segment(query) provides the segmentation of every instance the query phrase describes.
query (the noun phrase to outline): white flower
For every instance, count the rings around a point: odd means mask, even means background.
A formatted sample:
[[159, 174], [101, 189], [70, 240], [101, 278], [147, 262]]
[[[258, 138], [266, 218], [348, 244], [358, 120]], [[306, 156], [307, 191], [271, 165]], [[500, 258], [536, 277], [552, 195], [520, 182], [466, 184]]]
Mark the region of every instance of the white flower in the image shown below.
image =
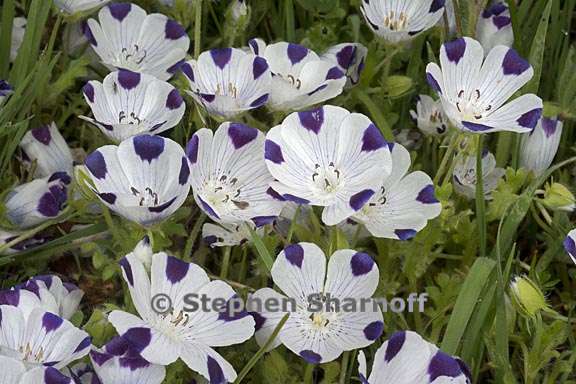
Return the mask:
[[514, 38], [510, 14], [508, 7], [504, 2], [496, 2], [484, 10], [477, 22], [476, 35], [485, 52], [489, 52], [490, 50], [498, 45], [503, 45], [511, 48], [514, 42]]
[[159, 136], [145, 135], [140, 135], [122, 141], [118, 146], [110, 145], [101, 147], [87, 157], [85, 163], [94, 184], [94, 191], [105, 205], [115, 212], [128, 219], [144, 226], [150, 226], [164, 220], [174, 213], [184, 202], [189, 192], [189, 166], [183, 150], [178, 144], [171, 140]]
[[539, 121], [534, 130], [528, 134], [522, 135], [520, 157], [520, 165], [526, 169], [534, 171], [535, 174], [540, 175], [550, 166], [555, 156], [558, 149], [562, 133], [563, 124], [560, 120], [556, 119], [542, 117]]
[[[359, 303], [363, 300], [370, 299], [375, 292], [379, 279], [379, 271], [377, 266], [369, 255], [348, 249], [335, 251], [330, 257], [326, 268], [326, 256], [317, 245], [310, 243], [300, 243], [287, 246], [277, 257], [271, 271], [274, 283], [286, 296], [281, 294], [270, 288], [263, 288], [254, 293], [252, 298], [259, 299], [262, 304], [253, 314], [256, 320], [256, 340], [261, 346], [266, 342], [287, 310], [290, 316], [273, 343], [273, 348], [281, 344], [311, 363], [316, 364], [329, 362], [339, 357], [342, 352], [365, 347], [371, 344], [380, 337], [384, 326], [382, 314], [376, 303], [370, 302], [362, 309]], [[279, 311], [269, 312], [265, 308], [272, 308], [273, 300]], [[325, 301], [330, 308], [317, 306], [320, 300]], [[345, 308], [346, 303], [356, 302], [356, 307]]]
[[245, 0], [232, 0], [232, 4], [231, 6], [233, 19], [237, 21], [238, 20], [242, 17], [247, 15], [248, 13], [248, 8]]
[[[238, 224], [222, 224], [218, 225], [209, 223], [203, 224], [202, 233], [202, 237], [205, 243], [207, 243], [211, 248], [218, 247], [242, 245], [243, 244], [251, 239], [251, 233], [246, 225]], [[255, 228], [260, 237], [265, 234], [265, 227]], [[249, 224], [254, 230], [255, 225]]]
[[116, 337], [109, 342], [101, 349], [95, 349], [90, 352], [90, 357], [96, 374], [99, 380], [98, 384], [161, 384], [166, 376], [166, 371], [165, 367], [161, 365], [151, 364], [133, 351], [129, 343], [121, 337]]
[[464, 362], [441, 351], [435, 345], [428, 342], [415, 332], [409, 331], [401, 331], [395, 333], [377, 350], [373, 360], [373, 366], [368, 377], [366, 359], [363, 351], [359, 352], [358, 356], [360, 380], [364, 384], [467, 384], [471, 382], [469, 369]]
[[73, 14], [86, 11], [92, 10], [109, 2], [111, 0], [54, 0], [55, 5], [61, 10], [69, 14]]
[[6, 81], [4, 80], [0, 80], [0, 106], [2, 106], [2, 105], [6, 99], [7, 98], [13, 93], [13, 89], [11, 85]]
[[347, 79], [346, 87], [349, 88], [359, 83], [362, 71], [363, 71], [368, 50], [364, 45], [357, 43], [342, 43], [331, 47], [322, 55], [322, 58], [336, 63], [339, 69], [346, 75]]
[[29, 228], [50, 219], [58, 217], [62, 212], [67, 202], [68, 185], [71, 181], [70, 176], [63, 172], [57, 172], [50, 176], [39, 179], [20, 185], [7, 193], [4, 203], [6, 208], [6, 215], [10, 222], [17, 227], [22, 229]]
[[368, 24], [375, 33], [386, 40], [393, 43], [409, 40], [420, 33], [433, 27], [441, 18], [444, 11], [444, 0], [421, 0], [417, 2], [413, 0], [363, 0], [361, 6], [361, 10]]
[[212, 49], [202, 53], [197, 60], [192, 60], [180, 66], [189, 81], [190, 89], [189, 93], [197, 103], [204, 107], [209, 113], [225, 119], [231, 118], [243, 112], [262, 106], [268, 101], [270, 84], [272, 78], [268, 64], [264, 58], [243, 51], [235, 48]]
[[441, 205], [434, 195], [434, 186], [430, 177], [422, 171], [408, 173], [411, 163], [410, 154], [401, 144], [389, 144], [393, 147], [391, 151], [392, 161], [392, 174], [385, 179], [380, 189], [368, 202], [364, 207], [353, 215], [352, 219], [364, 225], [373, 236], [404, 240], [410, 239], [426, 226], [428, 221], [438, 216], [442, 209]]
[[416, 111], [412, 110], [410, 112], [411, 117], [415, 120], [419, 129], [424, 133], [428, 135], [437, 136], [444, 135], [447, 131], [447, 119], [442, 108], [442, 104], [440, 100], [435, 101], [433, 98], [427, 95], [419, 95], [416, 107]]
[[[475, 198], [476, 182], [477, 178], [476, 171], [476, 156], [460, 157], [456, 163], [453, 172], [453, 184], [456, 192], [466, 197], [471, 199]], [[496, 159], [492, 153], [485, 151], [482, 158], [483, 190], [486, 200], [491, 200], [491, 193], [497, 186], [500, 180], [505, 173], [504, 169], [496, 167]]]
[[[214, 310], [215, 300], [226, 303], [239, 298], [229, 285], [220, 280], [210, 281], [205, 271], [197, 265], [188, 263], [163, 253], [157, 253], [153, 255], [150, 277], [141, 262], [133, 255], [127, 255], [120, 262], [134, 305], [140, 317], [121, 311], [110, 312], [109, 319], [116, 329], [135, 349], [142, 357], [153, 364], [168, 365], [181, 358], [188, 367], [215, 383], [233, 382], [237, 376], [234, 368], [219, 354], [212, 347], [226, 346], [241, 343], [252, 337], [254, 330], [254, 319], [244, 311], [234, 306], [237, 311], [232, 314], [227, 303], [219, 310]], [[191, 310], [189, 298], [192, 293], [198, 298], [214, 304], [200, 310]], [[159, 313], [158, 305], [152, 308], [151, 299], [160, 294], [165, 295], [167, 307], [165, 313]]]
[[84, 293], [84, 292], [75, 285], [70, 283], [64, 283], [59, 277], [51, 275], [43, 275], [34, 277], [26, 282], [6, 291], [1, 292], [0, 297], [0, 304], [5, 304], [19, 307], [23, 312], [26, 319], [34, 309], [39, 308], [57, 315], [67, 320], [71, 318], [77, 310]]
[[147, 14], [144, 10], [135, 4], [127, 3], [111, 3], [99, 11], [99, 22], [92, 19], [88, 20], [87, 37], [95, 51], [100, 57], [104, 64], [111, 68], [121, 68], [150, 74], [161, 80], [167, 80], [174, 74], [185, 57], [190, 44], [190, 39], [181, 25], [161, 14]]
[[106, 136], [115, 141], [121, 141], [133, 136], [144, 133], [157, 134], [165, 131], [177, 125], [183, 117], [185, 110], [185, 104], [177, 89], [170, 84], [150, 75], [124, 70], [119, 70], [106, 76], [102, 83], [95, 81], [88, 82], [83, 89], [84, 96], [92, 111], [94, 118], [81, 117], [97, 126]]
[[23, 42], [26, 29], [27, 20], [23, 17], [15, 17], [13, 20], [12, 36], [12, 40], [10, 54], [10, 61], [12, 62], [16, 59], [19, 49]]
[[195, 199], [200, 208], [216, 221], [223, 223], [239, 223], [251, 221], [260, 226], [272, 222], [281, 210], [284, 203], [277, 200], [270, 194], [269, 186], [273, 179], [264, 162], [264, 149], [265, 135], [256, 129], [239, 123], [223, 123], [215, 133], [205, 128], [197, 131], [187, 145], [186, 153], [191, 165], [191, 183]]
[[0, 305], [0, 313], [2, 321], [0, 323], [0, 355], [13, 358], [23, 363], [26, 369], [30, 370], [42, 365], [61, 369], [73, 361], [81, 358], [89, 352], [91, 345], [90, 337], [86, 332], [77, 328], [68, 321], [50, 312], [45, 311], [40, 308], [36, 308], [26, 317], [20, 308], [8, 305]]
[[264, 42], [258, 39], [253, 39], [248, 43], [253, 53], [266, 59], [272, 73], [272, 79], [268, 104], [271, 109], [284, 111], [293, 110], [300, 110], [314, 105], [335, 97], [342, 93], [346, 80], [345, 73], [333, 61], [321, 58], [314, 52], [301, 45], [284, 42], [277, 43], [265, 46]]
[[74, 384], [71, 378], [67, 377], [53, 367], [48, 367], [40, 366], [29, 371], [28, 371], [22, 362], [13, 358], [0, 355], [0, 383], [5, 384]]
[[265, 152], [266, 164], [276, 181], [271, 184], [272, 188], [289, 201], [325, 207], [322, 216], [323, 222], [328, 225], [335, 225], [343, 221], [362, 208], [381, 186], [384, 179], [391, 173], [391, 158], [388, 146], [378, 128], [365, 115], [349, 112], [341, 107], [325, 106], [318, 109], [304, 112], [296, 112], [289, 115], [282, 124], [271, 129], [266, 136]]
[[576, 229], [572, 229], [567, 235], [563, 243], [565, 251], [567, 252], [573, 262], [576, 264]]
[[31, 130], [26, 133], [20, 143], [20, 145], [26, 156], [27, 160], [35, 162], [35, 177], [46, 177], [58, 172], [66, 172], [68, 175], [72, 175], [73, 167], [73, 159], [71, 151], [54, 122], [49, 125], [45, 125]]
[[454, 125], [462, 130], [480, 133], [499, 131], [527, 132], [533, 129], [540, 118], [542, 111], [542, 100], [534, 94], [525, 94], [508, 103], [505, 102], [533, 77], [533, 70], [528, 61], [520, 57], [515, 50], [500, 45], [491, 50], [484, 60], [484, 50], [478, 41], [466, 37], [442, 44], [440, 56], [441, 67], [434, 63], [429, 63], [426, 69], [428, 82], [441, 99], [445, 113]]

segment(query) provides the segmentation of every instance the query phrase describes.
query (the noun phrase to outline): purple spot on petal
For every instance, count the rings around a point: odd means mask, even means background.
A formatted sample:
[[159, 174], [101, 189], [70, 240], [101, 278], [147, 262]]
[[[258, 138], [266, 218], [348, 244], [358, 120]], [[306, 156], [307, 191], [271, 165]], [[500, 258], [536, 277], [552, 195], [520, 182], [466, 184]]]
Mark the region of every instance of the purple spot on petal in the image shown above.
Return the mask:
[[119, 263], [125, 274], [129, 284], [134, 287], [134, 282], [132, 269], [130, 264], [126, 257], [123, 257], [119, 262]]
[[180, 167], [179, 178], [179, 184], [181, 185], [185, 185], [188, 181], [190, 173], [190, 171], [187, 158], [186, 157], [182, 157], [181, 168]]
[[267, 103], [267, 102], [269, 98], [269, 94], [264, 94], [253, 101], [251, 102], [250, 107], [255, 108], [259, 107]]
[[82, 340], [76, 348], [74, 352], [75, 353], [79, 352], [91, 346], [91, 340], [90, 335]]
[[127, 342], [124, 338], [120, 336], [116, 336], [105, 345], [105, 348], [106, 352], [116, 356], [121, 356], [125, 354], [129, 346]]
[[37, 209], [39, 213], [46, 217], [54, 217], [58, 216], [64, 205], [67, 199], [67, 188], [60, 186], [53, 186], [49, 188], [49, 191], [42, 195], [39, 201]]
[[289, 43], [287, 50], [287, 54], [293, 66], [294, 65], [298, 63], [304, 59], [308, 54], [308, 49], [300, 45]]
[[350, 264], [353, 276], [359, 276], [364, 275], [370, 272], [373, 268], [375, 263], [373, 259], [366, 253], [358, 252], [351, 259]]
[[127, 16], [131, 9], [131, 4], [129, 3], [112, 3], [108, 5], [108, 7], [112, 16], [119, 21], [122, 22], [126, 16]]
[[173, 89], [168, 95], [166, 102], [166, 107], [171, 110], [173, 110], [177, 109], [182, 105], [183, 101], [183, 100], [180, 94], [177, 89]]
[[448, 59], [456, 64], [458, 64], [465, 52], [466, 48], [466, 41], [462, 38], [458, 38], [458, 39], [445, 43], [444, 46]]
[[256, 57], [253, 62], [253, 76], [254, 80], [257, 80], [261, 75], [267, 71], [269, 67], [267, 62], [264, 58], [260, 57]]
[[213, 102], [215, 100], [216, 96], [211, 94], [201, 94], [203, 93], [199, 94], [201, 98], [205, 101], [209, 103]]
[[400, 331], [393, 334], [388, 341], [387, 348], [385, 354], [385, 361], [390, 362], [399, 352], [404, 344], [406, 338], [406, 334], [404, 331]]
[[504, 58], [502, 63], [503, 71], [504, 75], [519, 75], [521, 74], [530, 68], [529, 62], [521, 57], [519, 55], [514, 49], [509, 49]]
[[428, 372], [430, 376], [430, 382], [432, 382], [439, 377], [445, 376], [448, 377], [458, 377], [462, 373], [459, 365], [457, 361], [452, 357], [441, 351], [438, 351], [431, 360], [428, 368]]
[[379, 129], [373, 124], [370, 124], [363, 134], [362, 143], [363, 141], [362, 151], [374, 151], [379, 149], [383, 147], [387, 144]]
[[188, 143], [186, 147], [186, 155], [188, 159], [191, 163], [193, 165], [197, 162], [198, 154], [198, 149], [199, 139], [198, 135], [195, 134]]
[[408, 240], [414, 237], [417, 233], [417, 231], [413, 229], [396, 229], [394, 232], [399, 239], [402, 240]]
[[308, 363], [313, 364], [319, 364], [322, 359], [321, 355], [313, 351], [309, 350], [304, 350], [299, 353], [299, 355], [306, 360]]
[[427, 81], [430, 86], [433, 90], [439, 94], [443, 94], [442, 93], [441, 89], [436, 79], [431, 74], [427, 72], [426, 75]]
[[87, 97], [89, 101], [93, 103], [94, 101], [94, 88], [91, 83], [87, 83], [83, 88], [83, 92], [86, 97]]
[[324, 122], [324, 111], [322, 107], [308, 111], [298, 112], [298, 115], [301, 125], [305, 128], [318, 134]]
[[537, 123], [540, 119], [542, 113], [542, 109], [541, 108], [537, 108], [532, 110], [525, 113], [517, 119], [517, 123], [522, 126], [528, 128], [532, 129], [535, 127]]
[[160, 205], [151, 207], [148, 207], [148, 211], [154, 213], [160, 213], [167, 209], [168, 208], [173, 204], [177, 197], [175, 197], [170, 200]]
[[232, 55], [232, 48], [224, 48], [220, 49], [214, 49], [210, 51], [210, 53], [214, 62], [216, 66], [222, 69], [229, 63]]
[[111, 205], [114, 205], [117, 198], [117, 196], [113, 193], [99, 193], [98, 195], [102, 200]]
[[48, 367], [44, 372], [43, 384], [71, 384], [72, 380], [68, 377], [64, 375], [59, 371], [56, 369], [52, 367]]
[[365, 190], [359, 192], [351, 196], [349, 201], [350, 207], [352, 207], [355, 211], [359, 211], [370, 199], [374, 194], [375, 193], [373, 190], [369, 189], [365, 189]]
[[434, 191], [434, 186], [430, 184], [423, 188], [418, 194], [416, 200], [424, 204], [434, 204], [440, 202], [436, 199]]
[[36, 140], [45, 145], [49, 145], [51, 141], [51, 135], [48, 124], [31, 130], [33, 136]]
[[195, 79], [194, 73], [191, 65], [187, 63], [184, 63], [180, 65], [180, 67], [181, 71], [192, 81], [196, 80]]
[[348, 69], [353, 63], [356, 50], [356, 47], [352, 45], [348, 45], [346, 46], [336, 53], [336, 58], [338, 63], [340, 67]]
[[87, 22], [82, 24], [83, 33], [86, 38], [91, 45], [95, 47], [99, 46]]
[[382, 321], [376, 321], [369, 324], [365, 327], [363, 331], [365, 336], [368, 340], [373, 340], [371, 341], [378, 339], [382, 334], [384, 327], [384, 325]]
[[285, 161], [284, 160], [281, 147], [279, 145], [272, 141], [267, 139], [265, 142], [265, 159], [271, 161], [276, 164], [280, 164]]
[[166, 71], [170, 74], [174, 75], [177, 71], [181, 69], [185, 62], [184, 60], [180, 60], [168, 68]]
[[284, 248], [284, 252], [285, 256], [289, 263], [298, 267], [301, 268], [302, 266], [304, 256], [304, 252], [303, 247], [298, 244], [291, 244]]
[[500, 30], [507, 26], [511, 25], [511, 18], [507, 16], [497, 16], [492, 19], [493, 24], [497, 27], [498, 30]]
[[256, 129], [243, 124], [237, 123], [229, 123], [228, 134], [233, 144], [235, 149], [240, 149], [245, 145], [253, 141], [257, 136], [259, 131]]
[[164, 152], [165, 141], [162, 137], [150, 135], [141, 135], [133, 138], [133, 142], [135, 153], [144, 161], [152, 162], [152, 160], [156, 159]]
[[59, 328], [62, 324], [64, 320], [60, 317], [52, 313], [48, 312], [45, 312], [42, 318], [42, 325], [46, 333], [48, 333], [54, 331]]
[[173, 20], [169, 19], [166, 23], [165, 30], [165, 37], [168, 39], [172, 40], [176, 40], [186, 35], [186, 32], [184, 28], [177, 22]]
[[121, 86], [126, 90], [130, 90], [138, 86], [142, 76], [138, 73], [123, 69], [118, 70], [118, 81]]
[[137, 328], [132, 328], [127, 331], [123, 336], [131, 345], [137, 352], [140, 352], [150, 345], [152, 337], [150, 328], [139, 327]]
[[257, 216], [251, 218], [252, 222], [256, 225], [257, 228], [270, 224], [271, 224], [276, 220], [277, 216]]
[[121, 368], [126, 368], [132, 371], [135, 371], [139, 369], [145, 368], [150, 366], [150, 363], [143, 359], [144, 358], [136, 357], [121, 357], [119, 360], [119, 364]]
[[328, 72], [326, 76], [326, 80], [335, 80], [340, 79], [346, 75], [337, 67], [332, 67]]
[[190, 266], [190, 264], [183, 261], [172, 256], [167, 256], [166, 272], [166, 276], [169, 281], [173, 284], [180, 282], [187, 274]]
[[269, 187], [266, 192], [266, 193], [274, 199], [280, 201], [286, 201], [286, 199], [272, 188], [273, 187]]
[[433, 0], [433, 1], [431, 4], [429, 11], [429, 13], [434, 13], [438, 11], [443, 7], [444, 7], [445, 0]]
[[260, 330], [266, 321], [266, 318], [256, 312], [250, 312], [249, 314], [254, 318], [255, 324], [255, 331], [256, 331]]
[[311, 203], [310, 202], [310, 201], [303, 198], [298, 197], [291, 194], [284, 194], [283, 196], [284, 200], [296, 203], [297, 204], [303, 205]]
[[92, 360], [96, 365], [101, 366], [105, 364], [108, 361], [113, 358], [113, 356], [109, 354], [105, 353], [98, 352], [98, 351], [93, 350], [90, 352], [90, 356]]
[[219, 219], [219, 215], [214, 211], [212, 207], [208, 204], [201, 198], [199, 196], [197, 197], [200, 203], [202, 209], [210, 216], [214, 218]]
[[307, 94], [309, 96], [311, 96], [327, 88], [329, 84], [325, 83], [319, 86], [315, 89]]
[[558, 120], [544, 117], [543, 118], [542, 116], [541, 121], [542, 128], [547, 138], [553, 136], [556, 132], [558, 124]]
[[572, 237], [568, 236], [564, 240], [563, 244], [564, 248], [566, 251], [570, 256], [575, 263], [576, 263], [576, 243]]
[[225, 377], [222, 369], [216, 360], [212, 357], [208, 355], [207, 361], [208, 375], [210, 380], [210, 384], [224, 384], [228, 382]]
[[250, 39], [248, 43], [252, 50], [255, 55], [259, 55], [259, 47], [257, 42], [256, 39]]
[[476, 132], [480, 132], [488, 130], [493, 129], [493, 127], [482, 124], [465, 121], [462, 121], [463, 126], [469, 130]]

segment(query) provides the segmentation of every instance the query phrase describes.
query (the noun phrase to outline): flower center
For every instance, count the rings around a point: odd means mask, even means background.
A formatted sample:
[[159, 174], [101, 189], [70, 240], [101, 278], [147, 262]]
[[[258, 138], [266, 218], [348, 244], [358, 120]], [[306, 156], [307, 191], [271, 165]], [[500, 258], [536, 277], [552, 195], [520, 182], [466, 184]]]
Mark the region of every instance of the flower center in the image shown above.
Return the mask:
[[329, 319], [325, 317], [323, 313], [313, 313], [310, 317], [315, 328], [323, 328], [327, 326], [330, 322], [330, 320]]
[[132, 47], [128, 48], [122, 48], [121, 53], [119, 59], [123, 66], [127, 67], [129, 69], [138, 69], [138, 67], [145, 59], [147, 55], [147, 51], [145, 49], [141, 48], [135, 43]]
[[249, 203], [245, 201], [240, 200], [241, 190], [238, 186], [238, 178], [230, 178], [226, 175], [222, 175], [217, 181], [208, 180], [203, 183], [202, 195], [204, 200], [214, 209], [219, 213], [223, 214], [238, 209], [242, 210], [249, 207]]
[[119, 124], [139, 125], [143, 122], [142, 121], [138, 116], [136, 116], [135, 112], [131, 112], [129, 115], [124, 111], [120, 111], [119, 114], [118, 118]]
[[39, 348], [38, 351], [34, 351], [31, 346], [30, 343], [26, 343], [26, 344], [19, 347], [19, 352], [21, 353], [23, 360], [30, 362], [34, 362], [38, 363], [43, 361], [44, 359], [44, 352], [42, 347]]
[[341, 188], [343, 184], [342, 176], [340, 170], [335, 166], [333, 162], [330, 162], [328, 167], [322, 167], [318, 164], [315, 164], [314, 172], [311, 176], [316, 192], [320, 195], [328, 196], [333, 197]]
[[227, 86], [223, 84], [218, 83], [215, 91], [215, 95], [220, 96], [230, 96], [234, 98], [237, 98], [238, 93], [237, 88], [233, 83], [229, 82]]
[[389, 11], [385, 17], [383, 22], [384, 26], [392, 31], [397, 31], [404, 30], [407, 25], [407, 17], [406, 13], [402, 12], [398, 13], [398, 14], [393, 11]]
[[157, 206], [159, 203], [159, 198], [157, 193], [153, 191], [150, 187], [146, 187], [143, 191], [140, 191], [134, 187], [131, 187], [130, 189], [133, 195], [138, 198], [139, 206]]
[[492, 107], [491, 105], [484, 106], [480, 99], [481, 95], [480, 91], [477, 89], [466, 98], [465, 91], [461, 89], [458, 94], [458, 101], [456, 102], [456, 106], [458, 110], [462, 115], [463, 120], [469, 121], [473, 119], [479, 120], [490, 111], [491, 111]]
[[302, 83], [300, 79], [292, 74], [284, 75], [275, 72], [274, 76], [278, 77], [289, 84], [294, 88], [298, 90], [302, 87]]

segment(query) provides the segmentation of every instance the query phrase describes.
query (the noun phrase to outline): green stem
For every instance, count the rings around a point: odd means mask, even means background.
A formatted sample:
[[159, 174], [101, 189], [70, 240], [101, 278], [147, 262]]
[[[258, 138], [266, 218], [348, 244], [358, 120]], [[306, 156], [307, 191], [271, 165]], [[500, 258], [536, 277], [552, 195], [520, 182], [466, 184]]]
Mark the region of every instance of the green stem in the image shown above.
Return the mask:
[[225, 279], [227, 278], [231, 256], [231, 247], [227, 246], [228, 247], [224, 247], [224, 254], [220, 276], [220, 278]]
[[201, 213], [200, 217], [199, 217], [191, 231], [186, 243], [183, 255], [183, 260], [191, 260], [192, 249], [195, 242], [201, 229], [206, 217], [205, 213]]
[[313, 384], [313, 374], [315, 366], [316, 365], [311, 364], [307, 364], [305, 369], [304, 378], [304, 384]]
[[201, 52], [201, 48], [202, 26], [202, 0], [196, 0], [195, 18], [194, 29], [194, 58], [197, 59]]
[[340, 374], [339, 384], [344, 384], [346, 383], [347, 369], [349, 364], [350, 356], [350, 352], [346, 350], [343, 355]]
[[286, 26], [286, 37], [288, 42], [295, 42], [295, 28], [294, 9], [293, 0], [285, 0], [285, 4]]
[[486, 254], [486, 225], [485, 206], [484, 185], [482, 165], [484, 135], [479, 135], [478, 137], [476, 163], [476, 218], [478, 227], [479, 239], [479, 256], [483, 258]]
[[267, 341], [249, 361], [239, 374], [237, 378], [234, 382], [234, 384], [239, 384], [246, 376], [269, 348], [288, 319], [289, 315], [288, 312], [280, 321]]
[[446, 169], [446, 168], [451, 160], [454, 153], [456, 149], [457, 144], [459, 141], [460, 133], [454, 132], [451, 137], [446, 152], [445, 152], [434, 178], [434, 184], [437, 185]]

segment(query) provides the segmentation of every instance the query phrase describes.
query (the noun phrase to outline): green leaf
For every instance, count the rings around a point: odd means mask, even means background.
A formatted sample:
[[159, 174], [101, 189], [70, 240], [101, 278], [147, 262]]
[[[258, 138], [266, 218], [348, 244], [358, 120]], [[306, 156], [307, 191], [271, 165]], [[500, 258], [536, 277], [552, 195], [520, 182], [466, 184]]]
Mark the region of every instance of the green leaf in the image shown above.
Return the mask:
[[541, 18], [533, 41], [531, 47], [529, 57], [529, 61], [534, 70], [534, 75], [530, 82], [526, 85], [525, 90], [526, 93], [532, 93], [536, 94], [538, 92], [543, 65], [544, 54], [545, 50], [546, 40], [550, 16], [551, 8], [553, 1], [548, 1], [548, 3]]
[[447, 353], [452, 354], [457, 354], [459, 347], [472, 315], [479, 305], [479, 301], [486, 286], [489, 282], [489, 278], [495, 266], [495, 261], [487, 258], [478, 258], [471, 268], [458, 296], [452, 313], [440, 348]]
[[249, 231], [250, 229], [251, 236], [253, 243], [256, 248], [259, 257], [266, 267], [269, 274], [274, 263], [274, 259], [270, 253], [268, 249], [260, 237], [255, 230], [248, 226]]

